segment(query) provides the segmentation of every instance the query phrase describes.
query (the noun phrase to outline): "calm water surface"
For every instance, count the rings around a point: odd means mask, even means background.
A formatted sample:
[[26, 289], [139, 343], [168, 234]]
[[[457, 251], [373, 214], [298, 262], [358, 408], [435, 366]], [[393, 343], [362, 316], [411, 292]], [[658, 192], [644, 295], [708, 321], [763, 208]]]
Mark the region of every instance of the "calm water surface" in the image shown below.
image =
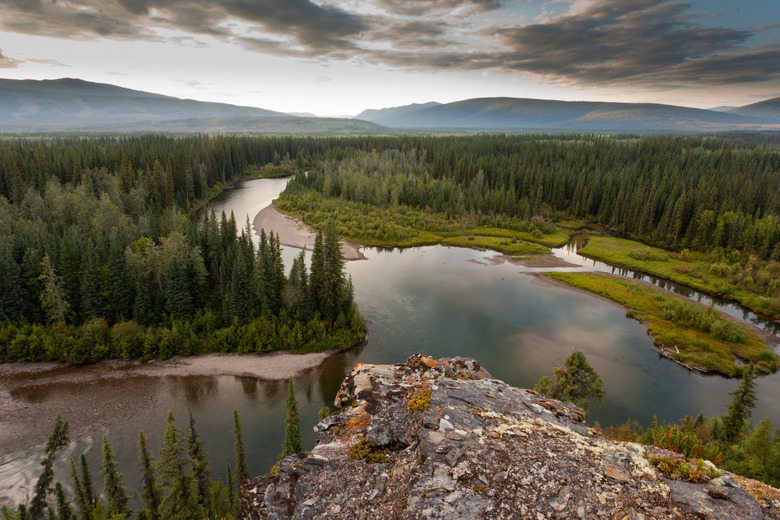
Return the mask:
[[[632, 418], [648, 424], [654, 414], [671, 422], [687, 414], [721, 415], [737, 382], [716, 376], [705, 377], [691, 373], [657, 356], [644, 327], [609, 302], [559, 287], [546, 286], [525, 269], [511, 264], [493, 265], [484, 260], [494, 253], [436, 246], [400, 250], [365, 249], [367, 260], [349, 262], [346, 267], [354, 282], [357, 302], [369, 325], [370, 337], [365, 345], [333, 357], [294, 381], [301, 414], [305, 448], [313, 445], [317, 411], [323, 402], [332, 402], [341, 380], [356, 362], [396, 363], [419, 351], [436, 357], [461, 355], [477, 358], [495, 377], [521, 387], [531, 387], [543, 375], [551, 375], [554, 364], [559, 366], [575, 346], [582, 350], [605, 381], [606, 396], [603, 403], [592, 405], [590, 420], [612, 425]], [[223, 474], [226, 464], [233, 461], [231, 429], [233, 408], [240, 412], [251, 473], [265, 473], [276, 460], [283, 437], [286, 383], [231, 377], [170, 377], [166, 378], [131, 378], [98, 384], [92, 391], [99, 395], [102, 385], [118, 385], [129, 395], [143, 395], [147, 406], [105, 429], [93, 430], [76, 438], [67, 452], [74, 454], [87, 450], [95, 476], [99, 467], [100, 439], [105, 432], [114, 444], [129, 490], [139, 492], [136, 440], [139, 428], [145, 430], [155, 451], [160, 445], [167, 410], [173, 410], [183, 428], [188, 410], [192, 412], [216, 473]], [[274, 199], [286, 184], [286, 179], [249, 181], [230, 191], [214, 204], [215, 212], [234, 210], [239, 227]], [[36, 446], [0, 446], [0, 496], [26, 488], [25, 481], [37, 479], [44, 439]], [[759, 379], [759, 404], [753, 418], [771, 417], [775, 425], [780, 425], [780, 374]], [[298, 250], [286, 247], [283, 254], [288, 269]], [[68, 470], [58, 467], [58, 479], [69, 482]], [[70, 421], [89, 430], [82, 417], [69, 417]]]

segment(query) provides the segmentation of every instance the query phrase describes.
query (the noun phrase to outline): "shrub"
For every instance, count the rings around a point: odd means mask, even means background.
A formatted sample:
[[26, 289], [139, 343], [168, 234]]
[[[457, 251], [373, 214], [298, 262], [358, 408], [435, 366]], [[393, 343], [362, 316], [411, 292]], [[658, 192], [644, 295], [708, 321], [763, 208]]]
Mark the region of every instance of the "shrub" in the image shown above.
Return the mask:
[[385, 463], [389, 461], [390, 448], [379, 445], [364, 438], [359, 442], [350, 447], [350, 457], [356, 460], [366, 460], [373, 463]]

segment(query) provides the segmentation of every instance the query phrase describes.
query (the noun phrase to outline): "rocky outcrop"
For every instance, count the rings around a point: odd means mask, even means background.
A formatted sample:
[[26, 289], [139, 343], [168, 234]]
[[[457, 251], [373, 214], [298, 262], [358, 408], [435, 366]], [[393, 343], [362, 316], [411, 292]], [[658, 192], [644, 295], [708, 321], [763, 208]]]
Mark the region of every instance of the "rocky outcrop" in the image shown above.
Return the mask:
[[459, 358], [434, 360], [424, 356], [414, 356], [402, 365], [357, 365], [343, 383], [335, 402], [343, 409], [317, 424], [318, 440], [312, 452], [284, 458], [273, 475], [259, 477], [244, 483], [242, 495], [242, 519], [483, 519], [604, 519], [625, 520], [654, 519], [780, 519], [780, 500], [757, 501], [728, 475], [701, 483], [666, 479], [649, 460], [648, 447], [630, 443], [619, 443], [593, 436], [583, 423], [584, 413], [580, 408], [496, 381], [475, 360]]

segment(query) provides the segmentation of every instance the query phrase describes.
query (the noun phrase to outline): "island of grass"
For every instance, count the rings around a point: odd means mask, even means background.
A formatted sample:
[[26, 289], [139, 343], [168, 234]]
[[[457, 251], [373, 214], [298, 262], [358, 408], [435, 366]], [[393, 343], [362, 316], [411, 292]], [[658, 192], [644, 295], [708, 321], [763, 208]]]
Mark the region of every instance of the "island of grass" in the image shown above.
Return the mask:
[[422, 210], [402, 205], [383, 207], [328, 197], [315, 192], [300, 194], [284, 192], [274, 203], [280, 211], [293, 215], [315, 228], [322, 229], [329, 220], [335, 221], [341, 237], [367, 246], [388, 247], [408, 247], [439, 244], [483, 250], [490, 249], [509, 255], [534, 255], [549, 254], [549, 247], [562, 247], [569, 239], [569, 234], [540, 219], [532, 220], [522, 220], [511, 218], [478, 216], [473, 214], [457, 215]]
[[545, 274], [549, 277], [575, 287], [603, 296], [625, 307], [629, 316], [645, 324], [649, 334], [662, 354], [687, 368], [701, 372], [714, 372], [731, 377], [740, 377], [744, 363], [753, 362], [758, 373], [771, 373], [780, 368], [780, 359], [753, 331], [724, 318], [719, 312], [696, 303], [688, 302], [657, 289], [608, 275], [593, 273], [567, 273], [557, 272]]
[[587, 245], [577, 251], [582, 255], [614, 265], [640, 271], [686, 285], [695, 289], [734, 300], [758, 313], [780, 319], [780, 262], [761, 262], [753, 257], [739, 258], [730, 261], [727, 255], [721, 251], [716, 252], [717, 257], [703, 253], [686, 250], [677, 253], [620, 238], [601, 236], [589, 236]]

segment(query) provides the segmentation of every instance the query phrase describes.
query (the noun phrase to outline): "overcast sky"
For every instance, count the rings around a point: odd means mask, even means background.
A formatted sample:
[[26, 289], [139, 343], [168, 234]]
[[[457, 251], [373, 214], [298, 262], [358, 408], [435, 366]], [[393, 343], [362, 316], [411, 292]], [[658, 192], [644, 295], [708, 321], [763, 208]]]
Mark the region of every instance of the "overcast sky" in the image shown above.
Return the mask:
[[780, 0], [521, 0], [209, 0], [0, 0], [0, 77], [15, 79], [46, 79], [72, 77], [180, 97], [253, 106], [287, 112], [310, 112], [320, 115], [353, 115], [363, 110], [431, 101], [447, 102], [470, 98], [500, 96], [571, 100], [646, 101], [701, 107], [747, 104], [780, 95]]

